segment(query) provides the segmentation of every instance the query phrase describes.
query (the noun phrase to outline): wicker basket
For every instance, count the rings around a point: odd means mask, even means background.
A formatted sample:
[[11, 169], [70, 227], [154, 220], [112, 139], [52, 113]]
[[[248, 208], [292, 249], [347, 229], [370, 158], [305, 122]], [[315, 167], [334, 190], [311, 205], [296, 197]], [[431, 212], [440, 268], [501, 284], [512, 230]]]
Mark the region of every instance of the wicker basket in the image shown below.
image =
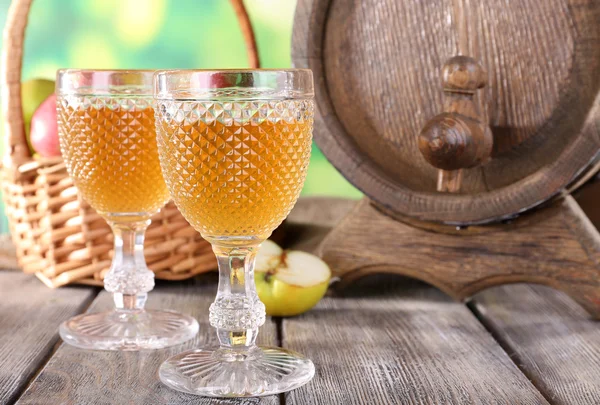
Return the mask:
[[[24, 130], [20, 87], [24, 33], [32, 0], [13, 0], [8, 15], [4, 33], [2, 81], [3, 112], [5, 119], [5, 154], [2, 172], [3, 179], [2, 188], [12, 238], [15, 245], [18, 262], [25, 272], [34, 273], [49, 287], [56, 287], [71, 283], [102, 285], [112, 257], [112, 232], [107, 224], [78, 194], [61, 158], [35, 159], [31, 156], [26, 141]], [[152, 223], [146, 234], [145, 253], [148, 264], [159, 279], [178, 280], [187, 278], [216, 268], [216, 260], [208, 243], [186, 222], [173, 203], [169, 203], [161, 212], [152, 218]], [[241, 0], [230, 0], [236, 12], [246, 43], [250, 66], [259, 67], [255, 40], [248, 16]]]

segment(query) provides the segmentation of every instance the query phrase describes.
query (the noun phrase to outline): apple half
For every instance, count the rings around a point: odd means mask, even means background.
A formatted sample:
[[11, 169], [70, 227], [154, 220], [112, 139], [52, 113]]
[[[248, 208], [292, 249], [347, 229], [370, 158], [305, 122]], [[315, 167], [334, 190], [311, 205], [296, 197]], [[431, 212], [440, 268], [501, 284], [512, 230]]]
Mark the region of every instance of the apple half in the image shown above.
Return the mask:
[[268, 315], [273, 316], [294, 316], [305, 312], [315, 306], [326, 293], [331, 276], [331, 271], [325, 262], [311, 254], [300, 251], [286, 251], [270, 240], [266, 240], [262, 245], [257, 255], [255, 266], [255, 282], [259, 297], [264, 304]]

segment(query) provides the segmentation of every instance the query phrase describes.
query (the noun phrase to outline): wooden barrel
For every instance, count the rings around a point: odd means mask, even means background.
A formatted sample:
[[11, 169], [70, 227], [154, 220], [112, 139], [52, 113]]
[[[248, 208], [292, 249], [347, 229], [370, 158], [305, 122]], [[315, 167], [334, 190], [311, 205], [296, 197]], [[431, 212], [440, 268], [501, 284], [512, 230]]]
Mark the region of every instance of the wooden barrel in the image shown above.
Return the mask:
[[[433, 0], [411, 1], [383, 0], [298, 0], [293, 37], [293, 59], [295, 66], [312, 68], [315, 76], [317, 109], [314, 138], [325, 155], [344, 176], [375, 202], [395, 214], [426, 220], [457, 224], [485, 223], [514, 216], [560, 194], [581, 177], [597, 171], [595, 160], [600, 149], [600, 2], [596, 0], [522, 0], [508, 6], [506, 0]], [[451, 185], [459, 172], [460, 189]], [[453, 59], [457, 54], [472, 57]]]

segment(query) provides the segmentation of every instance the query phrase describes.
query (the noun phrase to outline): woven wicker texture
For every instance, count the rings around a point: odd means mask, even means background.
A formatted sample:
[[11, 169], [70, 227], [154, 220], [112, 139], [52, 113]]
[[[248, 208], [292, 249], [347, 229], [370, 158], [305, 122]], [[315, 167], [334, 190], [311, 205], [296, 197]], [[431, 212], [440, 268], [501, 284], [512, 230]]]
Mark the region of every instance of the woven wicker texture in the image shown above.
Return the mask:
[[[2, 190], [11, 233], [20, 267], [26, 272], [36, 274], [48, 287], [57, 287], [72, 283], [101, 285], [111, 263], [113, 238], [110, 227], [78, 194], [61, 158], [41, 159], [31, 157], [25, 138], [21, 100], [21, 73], [24, 37], [27, 19], [32, 0], [13, 0], [8, 13], [4, 34], [1, 82], [2, 86], [3, 112], [5, 119], [5, 153], [2, 172]], [[210, 246], [184, 219], [173, 203], [168, 203], [162, 211], [154, 216], [146, 234], [145, 254], [148, 265], [155, 273], [158, 279], [181, 280], [216, 268], [216, 260]], [[230, 0], [238, 18], [247, 46], [249, 65], [254, 68], [259, 66], [255, 38], [242, 0]]]

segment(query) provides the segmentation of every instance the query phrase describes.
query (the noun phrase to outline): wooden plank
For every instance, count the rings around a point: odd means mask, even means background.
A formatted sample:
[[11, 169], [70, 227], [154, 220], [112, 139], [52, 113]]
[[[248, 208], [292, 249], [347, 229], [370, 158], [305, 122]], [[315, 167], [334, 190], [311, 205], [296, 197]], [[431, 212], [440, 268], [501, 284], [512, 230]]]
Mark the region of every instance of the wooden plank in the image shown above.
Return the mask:
[[58, 326], [66, 319], [83, 311], [97, 293], [97, 289], [86, 287], [74, 287], [52, 290], [43, 285], [35, 276], [15, 271], [0, 271], [0, 404], [12, 403], [23, 391], [28, 383], [50, 355], [58, 340]]
[[480, 317], [504, 347], [511, 357], [544, 395], [557, 405], [575, 404], [580, 405], [600, 405], [600, 323], [592, 321], [583, 309], [564, 293], [542, 286], [520, 285], [512, 285], [492, 288], [477, 295], [474, 300], [474, 306]]
[[[177, 392], [166, 387], [159, 381], [157, 371], [160, 364], [170, 356], [185, 350], [203, 345], [218, 343], [213, 329], [208, 323], [208, 309], [216, 293], [216, 274], [209, 274], [184, 282], [157, 282], [157, 288], [149, 294], [148, 308], [169, 308], [189, 314], [197, 318], [200, 323], [200, 332], [194, 340], [173, 348], [153, 351], [135, 352], [117, 352], [85, 351], [63, 344], [49, 362], [17, 404], [126, 404], [130, 405], [137, 404], [221, 404], [233, 403], [242, 405], [251, 404], [279, 404], [279, 397], [275, 396], [237, 401], [217, 401]], [[277, 344], [275, 323], [269, 319], [261, 329], [258, 339], [262, 344]], [[112, 296], [103, 291], [91, 306], [90, 311], [100, 311], [112, 307]]]
[[[165, 387], [158, 381], [157, 370], [160, 364], [172, 354], [198, 346], [216, 343], [216, 337], [207, 321], [208, 307], [213, 300], [216, 292], [215, 275], [207, 275], [199, 279], [180, 283], [167, 283], [158, 281], [156, 290], [149, 294], [148, 308], [170, 308], [191, 314], [199, 320], [201, 327], [200, 333], [196, 339], [179, 347], [155, 352], [123, 353], [82, 351], [66, 345], [62, 345], [19, 402], [25, 404], [54, 403], [103, 403], [151, 403], [155, 404], [168, 403], [210, 403], [192, 396], [175, 392]], [[314, 211], [313, 197], [305, 200], [301, 200], [291, 216], [293, 222], [302, 223], [304, 216], [315, 218], [320, 213], [325, 225], [330, 224], [334, 214], [325, 208]], [[258, 340], [264, 344], [277, 344], [275, 324], [270, 320], [261, 329]], [[93, 312], [110, 308], [112, 303], [110, 294], [103, 291], [89, 309]], [[255, 403], [274, 404], [279, 402], [278, 397], [269, 397], [261, 400], [251, 399], [236, 403]], [[351, 207], [353, 202], [341, 200], [335, 205], [330, 205], [338, 215], [343, 215], [344, 211], [338, 207], [346, 206]], [[44, 291], [50, 291], [34, 279], [34, 284]], [[67, 293], [73, 289], [83, 291], [81, 288], [65, 288], [58, 290]], [[311, 214], [306, 214], [303, 210], [308, 210]], [[322, 203], [324, 199], [315, 198]]]
[[[314, 380], [306, 386], [285, 395], [286, 404], [546, 404], [546, 400], [525, 377], [467, 308], [432, 287], [411, 280], [389, 276], [373, 276], [357, 281], [353, 286], [323, 299], [315, 309], [299, 317], [284, 319], [282, 325], [283, 345], [306, 355], [315, 362], [317, 370]], [[334, 225], [349, 212], [356, 201], [311, 198], [300, 200], [290, 216], [290, 223], [298, 240], [287, 239], [293, 247], [305, 250], [315, 249], [329, 227]]]
[[302, 353], [314, 361], [317, 369], [315, 379], [306, 386], [285, 395], [287, 404], [441, 404], [547, 404], [546, 400], [515, 365], [468, 309], [465, 305], [453, 301], [438, 290], [418, 282], [387, 275], [367, 277], [356, 282], [340, 296], [326, 298], [313, 310], [301, 316], [283, 320], [283, 346]]
[[540, 209], [516, 219], [510, 224], [494, 224], [457, 229], [451, 226], [415, 221], [408, 218], [393, 219], [364, 199], [327, 236], [318, 249], [322, 259], [331, 266], [334, 274], [346, 285], [367, 274], [387, 272], [415, 278], [437, 287], [457, 300], [464, 300], [485, 289], [497, 285], [520, 282], [541, 283], [566, 292], [592, 315], [600, 319], [600, 235], [570, 195]]

